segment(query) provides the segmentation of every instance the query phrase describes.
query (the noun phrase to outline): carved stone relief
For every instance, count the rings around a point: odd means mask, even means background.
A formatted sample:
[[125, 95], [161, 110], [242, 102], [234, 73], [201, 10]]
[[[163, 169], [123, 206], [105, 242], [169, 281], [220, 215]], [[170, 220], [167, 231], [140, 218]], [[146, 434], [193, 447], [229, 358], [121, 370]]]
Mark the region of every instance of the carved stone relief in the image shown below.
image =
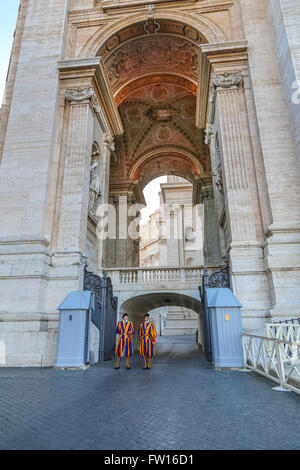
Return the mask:
[[109, 80], [114, 91], [120, 88], [124, 83], [149, 73], [156, 73], [173, 72], [181, 75], [196, 81], [198, 68], [198, 51], [196, 46], [184, 39], [174, 37], [160, 35], [144, 37], [142, 40], [137, 40], [132, 43], [126, 43], [111, 54], [105, 64]]
[[116, 34], [112, 35], [101, 48], [98, 55], [100, 55], [106, 61], [110, 54], [120, 46], [127, 42], [145, 35], [153, 35], [158, 33], [181, 37], [195, 44], [199, 44], [207, 42], [205, 38], [199, 34], [197, 30], [183, 23], [175, 21], [159, 19], [154, 19], [148, 18], [148, 21], [137, 23], [129, 26], [123, 29]]

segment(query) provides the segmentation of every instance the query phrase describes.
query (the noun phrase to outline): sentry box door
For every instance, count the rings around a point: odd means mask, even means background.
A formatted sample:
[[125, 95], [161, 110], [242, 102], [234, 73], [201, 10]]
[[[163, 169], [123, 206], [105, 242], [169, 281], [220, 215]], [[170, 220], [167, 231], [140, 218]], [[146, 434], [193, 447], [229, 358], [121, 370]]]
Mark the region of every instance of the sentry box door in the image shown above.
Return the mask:
[[70, 293], [58, 308], [60, 312], [59, 330], [58, 337], [57, 352], [55, 364], [56, 367], [83, 367], [88, 361], [88, 353], [89, 349], [88, 344], [89, 338], [88, 329], [89, 331], [90, 312], [91, 300], [92, 296], [91, 292], [85, 291], [75, 291]]
[[212, 344], [213, 360], [215, 367], [222, 368], [243, 368], [243, 357], [241, 337], [242, 330], [240, 309], [242, 305], [229, 288], [209, 288], [207, 291], [212, 340]]

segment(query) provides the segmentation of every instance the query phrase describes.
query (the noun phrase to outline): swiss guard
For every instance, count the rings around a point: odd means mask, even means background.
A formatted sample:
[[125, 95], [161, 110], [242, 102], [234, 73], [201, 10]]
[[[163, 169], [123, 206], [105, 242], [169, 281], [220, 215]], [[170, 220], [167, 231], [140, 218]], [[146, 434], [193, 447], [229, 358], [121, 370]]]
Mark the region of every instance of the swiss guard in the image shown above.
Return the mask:
[[144, 321], [140, 325], [138, 333], [140, 337], [140, 354], [144, 361], [144, 369], [151, 369], [151, 364], [153, 357], [155, 354], [154, 349], [155, 339], [157, 335], [156, 329], [154, 323], [149, 320], [149, 315], [145, 313], [144, 317]]
[[120, 362], [121, 358], [125, 353], [126, 365], [126, 369], [131, 369], [129, 363], [129, 359], [133, 352], [132, 342], [131, 339], [131, 335], [135, 333], [133, 323], [130, 321], [128, 321], [128, 316], [125, 312], [122, 317], [122, 321], [118, 321], [116, 333], [119, 337], [116, 348], [115, 353], [117, 359], [117, 363], [115, 369], [120, 369]]

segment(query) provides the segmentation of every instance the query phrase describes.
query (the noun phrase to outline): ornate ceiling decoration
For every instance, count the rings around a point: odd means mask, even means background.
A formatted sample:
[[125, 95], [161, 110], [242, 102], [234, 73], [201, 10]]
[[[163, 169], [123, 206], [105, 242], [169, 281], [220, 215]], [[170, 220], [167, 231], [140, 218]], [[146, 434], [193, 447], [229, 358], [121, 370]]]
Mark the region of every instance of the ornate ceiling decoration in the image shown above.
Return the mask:
[[143, 186], [153, 178], [162, 174], [175, 174], [191, 180], [195, 177], [206, 173], [210, 170], [207, 146], [205, 146], [203, 132], [195, 127], [195, 121], [196, 99], [193, 93], [182, 86], [175, 83], [158, 83], [154, 82], [134, 90], [119, 107], [119, 110], [125, 131], [123, 136], [117, 140], [115, 156], [111, 161], [111, 175], [112, 179], [122, 178], [127, 179], [133, 178], [138, 179]]
[[167, 84], [174, 84], [181, 87], [195, 96], [197, 92], [197, 86], [192, 82], [182, 77], [176, 75], [166, 74], [156, 74], [152, 75], [148, 75], [139, 79], [132, 81], [123, 87], [116, 97], [116, 102], [118, 106], [129, 96], [134, 92], [140, 89], [149, 84], [153, 85], [166, 83]]
[[196, 83], [198, 75], [198, 51], [197, 47], [184, 39], [162, 35], [158, 34], [125, 44], [122, 48], [118, 48], [109, 58], [105, 64], [109, 80], [114, 94], [130, 81], [146, 75], [158, 73], [162, 74], [165, 73], [178, 75], [187, 78]]
[[121, 30], [109, 38], [99, 51], [98, 55], [102, 56], [103, 60], [106, 61], [109, 56], [125, 43], [134, 39], [140, 38], [143, 36], [149, 36], [157, 34], [165, 34], [180, 37], [190, 41], [193, 43], [198, 45], [207, 42], [205, 38], [196, 30], [190, 26], [175, 21], [159, 19], [151, 19], [142, 23], [137, 23], [129, 26]]
[[122, 92], [122, 88], [132, 81], [154, 74], [172, 74], [186, 79], [195, 85], [197, 84], [198, 68], [199, 44], [206, 42], [205, 38], [198, 33], [195, 29], [187, 25], [175, 21], [149, 18], [145, 22], [134, 24], [120, 31], [109, 38], [99, 51], [98, 55], [102, 56], [110, 83], [115, 96]]
[[207, 146], [205, 146], [203, 132], [195, 127], [196, 100], [198, 71], [199, 44], [206, 41], [196, 30], [181, 23], [169, 20], [149, 18], [144, 22], [132, 25], [112, 36], [98, 52], [103, 58], [108, 77], [118, 106], [125, 132], [116, 142], [116, 150], [111, 160], [111, 182], [131, 180], [139, 181], [142, 187], [155, 177], [164, 174], [175, 174], [191, 181], [201, 175], [209, 174], [210, 168]]
[[138, 180], [143, 188], [154, 178], [164, 175], [174, 175], [182, 177], [186, 179], [192, 183], [194, 179], [200, 175], [201, 171], [198, 164], [190, 156], [177, 153], [171, 150], [164, 154], [163, 152], [156, 156], [150, 157], [141, 163], [133, 174], [133, 179]]

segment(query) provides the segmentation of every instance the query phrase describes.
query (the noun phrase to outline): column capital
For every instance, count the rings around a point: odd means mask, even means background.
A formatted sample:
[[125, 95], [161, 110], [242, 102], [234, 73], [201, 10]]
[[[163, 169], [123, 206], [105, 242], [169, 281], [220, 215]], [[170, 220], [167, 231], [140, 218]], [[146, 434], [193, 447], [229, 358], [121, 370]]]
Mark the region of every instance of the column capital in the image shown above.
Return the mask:
[[242, 82], [242, 77], [248, 73], [248, 43], [245, 39], [217, 44], [203, 44], [200, 48], [200, 60], [198, 86], [196, 126], [202, 129], [206, 127], [206, 123], [212, 121], [210, 106], [214, 101], [216, 87], [227, 89], [237, 85]]
[[[237, 87], [243, 81], [243, 77], [242, 72], [238, 72], [232, 73], [224, 72], [226, 73], [220, 74], [212, 73], [210, 77], [209, 96], [209, 100], [208, 100], [210, 104], [214, 104], [216, 91], [219, 89], [226, 89], [230, 90]], [[207, 127], [211, 126], [210, 122]], [[206, 142], [204, 143], [208, 143], [211, 141]]]
[[90, 102], [95, 112], [100, 112], [100, 105], [93, 87], [91, 86], [86, 88], [80, 88], [82, 87], [77, 88], [67, 89], [65, 93], [65, 101], [71, 104], [81, 104], [85, 102]]
[[200, 203], [204, 203], [205, 202], [203, 201], [215, 199], [214, 198], [213, 184], [212, 183], [201, 187], [200, 194]]
[[114, 151], [115, 149], [114, 137], [113, 136], [109, 131], [104, 134], [104, 145], [106, 146], [110, 153]]
[[202, 193], [202, 189], [206, 187], [213, 187], [213, 183], [212, 176], [209, 176], [205, 177], [201, 177], [195, 178], [193, 185], [193, 193], [192, 200], [195, 205], [199, 203], [199, 202], [202, 203], [202, 199], [201, 195]]
[[59, 62], [58, 66], [61, 89], [65, 93], [64, 97], [67, 102], [80, 104], [87, 100], [89, 100], [99, 121], [101, 127], [104, 132], [108, 131], [113, 135], [122, 135], [124, 131], [123, 126], [113, 94], [108, 80], [103, 62], [100, 56], [95, 58], [79, 59], [68, 60]]
[[225, 72], [224, 74], [219, 74], [213, 73], [211, 74], [210, 85], [212, 87], [219, 88], [223, 88], [227, 89], [237, 85], [241, 83], [243, 79], [242, 72], [232, 73]]

